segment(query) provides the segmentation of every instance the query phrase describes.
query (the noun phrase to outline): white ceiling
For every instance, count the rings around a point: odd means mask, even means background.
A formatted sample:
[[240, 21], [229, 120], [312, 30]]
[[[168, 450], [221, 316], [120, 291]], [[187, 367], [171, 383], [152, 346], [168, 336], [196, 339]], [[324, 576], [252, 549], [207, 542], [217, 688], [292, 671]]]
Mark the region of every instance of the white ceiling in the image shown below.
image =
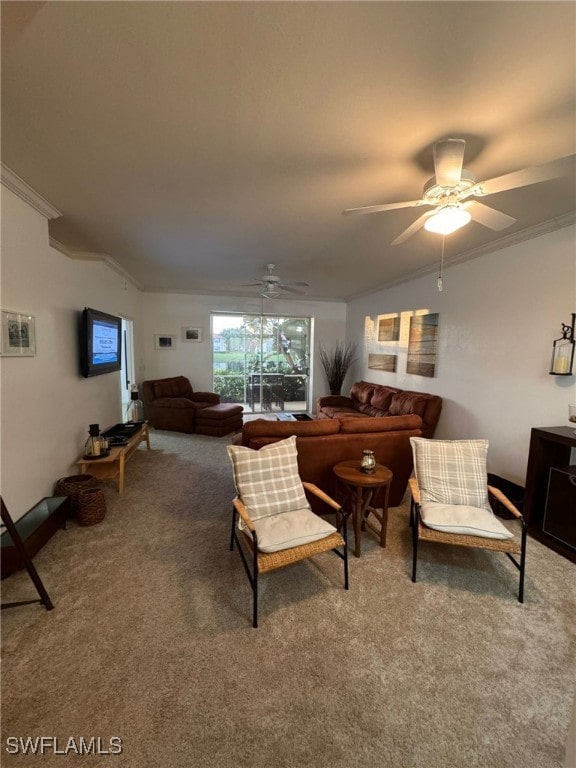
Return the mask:
[[[390, 244], [423, 210], [408, 208], [369, 216], [343, 217], [342, 209], [418, 198], [433, 170], [431, 144], [443, 137], [466, 138], [465, 165], [480, 181], [576, 153], [576, 3], [570, 2], [181, 2], [2, 2], [2, 162], [63, 213], [49, 224], [52, 237], [71, 251], [107, 254], [145, 289], [254, 296], [258, 289], [240, 287], [262, 274], [270, 261], [284, 281], [307, 281], [306, 299], [349, 299], [438, 265], [442, 238], [422, 230], [398, 247]], [[447, 260], [478, 252], [501, 238], [520, 238], [552, 219], [561, 226], [576, 209], [576, 181], [569, 176], [490, 196], [484, 202], [517, 218], [516, 224], [498, 234], [474, 222], [445, 240]]]

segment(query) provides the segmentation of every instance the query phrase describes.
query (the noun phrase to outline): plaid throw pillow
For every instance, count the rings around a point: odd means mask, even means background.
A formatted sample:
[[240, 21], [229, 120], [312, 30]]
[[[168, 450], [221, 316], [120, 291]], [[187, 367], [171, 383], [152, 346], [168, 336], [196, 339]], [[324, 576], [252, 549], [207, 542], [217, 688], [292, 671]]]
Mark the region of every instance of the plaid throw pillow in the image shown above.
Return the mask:
[[294, 435], [286, 439], [270, 444], [256, 450], [243, 446], [228, 446], [227, 449], [233, 466], [236, 489], [239, 497], [245, 505], [252, 520], [301, 509], [310, 508], [298, 473], [296, 439]]
[[410, 437], [414, 459], [415, 472], [419, 487], [422, 503], [430, 502], [453, 505], [463, 505], [490, 510], [487, 488], [487, 460], [488, 440], [435, 440], [416, 437]]

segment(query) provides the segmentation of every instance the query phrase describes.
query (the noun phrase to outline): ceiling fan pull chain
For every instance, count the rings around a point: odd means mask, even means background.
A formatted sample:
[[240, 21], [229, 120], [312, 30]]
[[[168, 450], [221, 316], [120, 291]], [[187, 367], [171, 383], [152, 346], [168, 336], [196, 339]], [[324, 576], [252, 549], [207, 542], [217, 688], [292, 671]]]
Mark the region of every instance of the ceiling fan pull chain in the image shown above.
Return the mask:
[[444, 257], [445, 241], [445, 237], [443, 234], [442, 239], [442, 244], [441, 261], [440, 270], [437, 282], [438, 290], [441, 293], [443, 289], [443, 273]]

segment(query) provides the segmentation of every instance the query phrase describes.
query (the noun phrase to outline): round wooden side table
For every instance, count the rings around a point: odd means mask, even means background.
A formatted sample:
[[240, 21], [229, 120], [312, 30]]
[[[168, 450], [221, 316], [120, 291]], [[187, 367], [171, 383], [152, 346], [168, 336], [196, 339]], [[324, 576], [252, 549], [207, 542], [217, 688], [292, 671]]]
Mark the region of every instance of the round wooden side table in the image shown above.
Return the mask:
[[[361, 532], [367, 525], [380, 536], [379, 541], [381, 547], [386, 547], [386, 534], [388, 518], [388, 502], [390, 485], [393, 477], [392, 472], [385, 466], [377, 464], [374, 473], [370, 474], [365, 473], [360, 470], [360, 459], [339, 462], [332, 468], [335, 474], [342, 484], [350, 499], [352, 507], [352, 516], [355, 540], [354, 556], [360, 557], [361, 551]], [[375, 490], [385, 486], [385, 495], [382, 513], [370, 506]], [[376, 528], [368, 518], [370, 514], [374, 515], [380, 524], [380, 530]]]

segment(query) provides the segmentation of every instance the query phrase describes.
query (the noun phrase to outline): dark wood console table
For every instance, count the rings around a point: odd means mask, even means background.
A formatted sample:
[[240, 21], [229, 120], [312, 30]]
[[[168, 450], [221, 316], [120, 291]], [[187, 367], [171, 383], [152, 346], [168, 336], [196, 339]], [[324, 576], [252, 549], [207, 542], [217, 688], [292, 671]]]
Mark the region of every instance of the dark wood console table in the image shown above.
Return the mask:
[[[576, 549], [545, 531], [545, 516], [547, 502], [551, 503], [548, 497], [550, 469], [566, 469], [570, 464], [571, 449], [576, 447], [576, 437], [572, 427], [544, 427], [531, 429], [531, 436], [524, 499], [523, 511], [529, 533], [539, 541], [573, 562], [576, 562]], [[564, 509], [553, 510], [558, 515], [575, 516], [576, 507], [570, 508], [570, 504], [566, 504]]]

